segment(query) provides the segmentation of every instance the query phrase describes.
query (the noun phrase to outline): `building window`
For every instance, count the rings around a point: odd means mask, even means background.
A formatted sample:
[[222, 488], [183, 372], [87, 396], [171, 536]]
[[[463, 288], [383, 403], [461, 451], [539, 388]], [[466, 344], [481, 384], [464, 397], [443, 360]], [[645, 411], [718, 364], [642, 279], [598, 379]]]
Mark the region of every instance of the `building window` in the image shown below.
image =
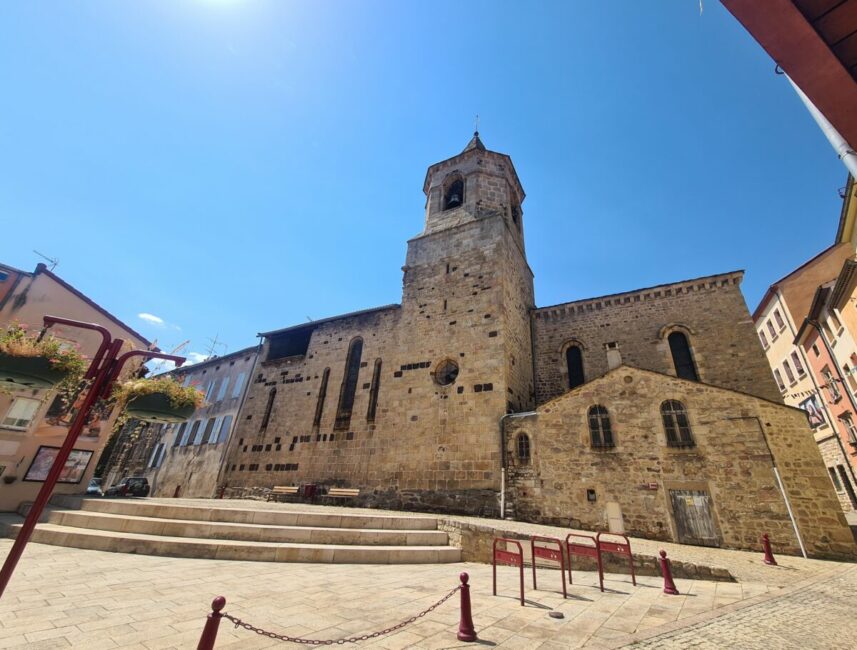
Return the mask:
[[788, 360], [783, 360], [783, 367], [790, 385], [796, 381], [794, 374], [789, 364]]
[[162, 443], [158, 443], [155, 448], [150, 458], [150, 461], [148, 465], [149, 468], [155, 468], [159, 467], [163, 459], [163, 455], [165, 451], [165, 445]]
[[212, 444], [217, 442], [217, 438], [219, 431], [220, 417], [209, 419], [204, 433], [202, 437], [201, 443], [204, 442], [208, 444]]
[[566, 359], [568, 374], [568, 379], [569, 389], [572, 389], [583, 384], [585, 380], [583, 366], [582, 351], [580, 347], [576, 345], [572, 345], [567, 348], [566, 353]]
[[774, 317], [776, 324], [781, 332], [786, 326], [779, 310], [774, 310]]
[[852, 393], [857, 393], [857, 377], [854, 376], [854, 369], [847, 363], [843, 365], [843, 373], [845, 377], [847, 383], [850, 388]]
[[218, 443], [227, 441], [229, 435], [231, 426], [233, 419], [233, 415], [227, 415], [223, 417], [223, 418], [216, 441]]
[[758, 334], [763, 347], [763, 348], [767, 349], [769, 346], [768, 340], [763, 331], [759, 331]]
[[20, 430], [26, 430], [35, 417], [41, 403], [40, 400], [25, 398], [18, 398], [13, 401], [1, 425], [5, 428]]
[[588, 420], [592, 447], [613, 447], [614, 445], [611, 423], [607, 409], [600, 405], [591, 406], [588, 412]]
[[464, 180], [458, 174], [452, 176], [444, 183], [443, 204], [443, 210], [447, 210], [459, 207], [464, 203]]
[[442, 386], [452, 385], [456, 380], [459, 373], [459, 367], [457, 363], [450, 359], [445, 359], [439, 363], [434, 372], [434, 378], [437, 383]]
[[174, 440], [173, 447], [176, 447], [180, 445], [184, 433], [185, 433], [187, 426], [188, 422], [182, 422], [178, 429]]
[[774, 369], [773, 372], [775, 379], [780, 391], [785, 391], [786, 387], [783, 381], [781, 373], [778, 369]]
[[329, 377], [330, 368], [325, 368], [323, 373], [319, 390], [313, 422], [313, 426], [314, 432], [317, 432], [320, 426], [327, 389]]
[[244, 383], [246, 376], [246, 372], [241, 372], [236, 379], [233, 388], [231, 396], [235, 398], [240, 396]]
[[685, 334], [679, 331], [675, 331], [669, 334], [668, 339], [669, 345], [677, 376], [684, 379], [695, 381], [699, 379], [687, 338]]
[[681, 447], [689, 447], [695, 444], [693, 439], [686, 408], [681, 402], [674, 400], [667, 400], [661, 404], [661, 412], [668, 446]]
[[188, 431], [186, 431], [186, 435], [182, 438], [181, 445], [185, 446], [195, 440], [202, 421], [197, 419], [192, 425]]
[[799, 377], [803, 377], [806, 373], [799, 355], [796, 351], [792, 351], [790, 355], [796, 371]]
[[217, 395], [216, 402], [219, 402], [223, 400], [227, 392], [228, 387], [229, 383], [229, 376], [223, 378], [220, 388]]
[[831, 310], [830, 314], [829, 319], [833, 325], [837, 336], [840, 334], [843, 327], [841, 322], [835, 312]]
[[350, 344], [346, 360], [343, 380], [341, 385], [339, 401], [334, 427], [335, 430], [344, 430], [349, 428], [358, 380], [362, 352], [363, 342], [361, 338], [355, 338]]
[[820, 356], [820, 352], [818, 346], [815, 344], [814, 343], [811, 347], [812, 350], [815, 356], [818, 357]]
[[770, 320], [766, 320], [766, 326], [770, 334], [772, 342], [778, 338], [778, 334], [774, 327], [774, 326]]
[[217, 379], [212, 379], [207, 388], [205, 396], [205, 403], [211, 403], [211, 399], [214, 394], [217, 383]]
[[824, 378], [827, 389], [833, 402], [838, 402], [842, 397], [842, 396], [836, 381], [832, 374], [831, 370], [826, 366], [822, 370], [822, 375]]
[[530, 440], [528, 434], [522, 433], [517, 436], [516, 445], [518, 458], [521, 464], [528, 464], [530, 460]]
[[849, 444], [857, 445], [857, 429], [850, 413], [843, 415], [839, 418], [847, 432]]
[[264, 432], [267, 428], [270, 418], [275, 398], [277, 393], [277, 387], [272, 387], [269, 392], [268, 400], [266, 406], [262, 420], [260, 426], [260, 432]]
[[367, 422], [374, 422], [376, 416], [377, 404], [381, 372], [382, 362], [379, 357], [375, 362], [370, 390], [369, 401], [369, 405], [367, 411]]
[[840, 492], [844, 491], [838, 475], [835, 469], [831, 467], [827, 467], [828, 470], [836, 491]]

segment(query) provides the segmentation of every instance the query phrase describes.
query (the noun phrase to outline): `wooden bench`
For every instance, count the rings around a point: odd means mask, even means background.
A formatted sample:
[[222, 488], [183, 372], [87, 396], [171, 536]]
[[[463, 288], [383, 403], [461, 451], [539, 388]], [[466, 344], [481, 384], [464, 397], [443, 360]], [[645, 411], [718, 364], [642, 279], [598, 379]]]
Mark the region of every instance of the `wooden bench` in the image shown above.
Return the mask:
[[329, 488], [328, 492], [324, 495], [326, 498], [337, 499], [353, 499], [360, 495], [360, 489], [352, 488]]
[[266, 501], [277, 500], [283, 497], [292, 496], [299, 496], [299, 486], [275, 486], [268, 495]]

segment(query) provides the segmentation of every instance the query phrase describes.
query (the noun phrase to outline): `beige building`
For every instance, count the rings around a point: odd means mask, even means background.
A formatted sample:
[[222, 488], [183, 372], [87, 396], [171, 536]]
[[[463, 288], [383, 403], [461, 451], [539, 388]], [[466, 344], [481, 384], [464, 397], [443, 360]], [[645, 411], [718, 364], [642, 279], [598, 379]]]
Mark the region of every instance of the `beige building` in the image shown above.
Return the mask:
[[[33, 500], [52, 461], [53, 455], [65, 440], [71, 415], [64, 412], [54, 391], [34, 390], [16, 390], [0, 394], [0, 511], [14, 511], [24, 502]], [[18, 322], [38, 331], [45, 314], [99, 324], [109, 330], [112, 336], [126, 341], [125, 349], [148, 349], [152, 344], [128, 326], [49, 270], [40, 263], [32, 273], [17, 270], [15, 284], [7, 290], [0, 304], [0, 326]], [[84, 491], [93, 473], [98, 456], [110, 433], [117, 414], [114, 409], [105, 409], [82, 431], [54, 493], [59, 494], [76, 494]], [[91, 359], [102, 341], [97, 332], [56, 325], [51, 330], [51, 334], [62, 341], [78, 345], [83, 355]]]
[[175, 370], [169, 373], [184, 385], [195, 385], [206, 394], [206, 401], [187, 421], [176, 424], [148, 424], [130, 420], [118, 437], [105, 473], [105, 485], [112, 485], [125, 476], [147, 476], [151, 487], [151, 496], [164, 497], [191, 497], [210, 498], [218, 495], [219, 476], [224, 467], [226, 450], [256, 362], [257, 347], [251, 347]]
[[266, 332], [221, 478], [227, 496], [266, 495], [275, 484], [359, 487], [359, 503], [376, 506], [510, 516], [536, 521], [576, 522], [664, 539], [741, 548], [758, 548], [760, 532], [769, 532], [780, 550], [823, 556], [853, 556], [854, 544], [802, 412], [784, 405], [739, 287], [743, 273], [734, 272], [543, 308], [535, 308], [532, 273], [526, 259], [522, 205], [524, 192], [509, 156], [486, 150], [477, 134], [460, 154], [429, 167], [425, 181], [426, 206], [423, 231], [408, 242], [401, 303]]

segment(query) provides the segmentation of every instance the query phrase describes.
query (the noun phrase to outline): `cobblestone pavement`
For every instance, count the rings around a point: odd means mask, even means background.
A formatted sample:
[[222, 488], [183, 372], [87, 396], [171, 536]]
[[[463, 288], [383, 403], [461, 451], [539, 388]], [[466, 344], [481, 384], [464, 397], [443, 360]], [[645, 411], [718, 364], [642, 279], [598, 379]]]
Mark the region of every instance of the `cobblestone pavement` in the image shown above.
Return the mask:
[[857, 566], [843, 573], [809, 586], [753, 604], [748, 604], [732, 612], [722, 614], [713, 619], [685, 626], [673, 632], [657, 635], [624, 647], [642, 650], [646, 648], [716, 650], [723, 648], [740, 648], [744, 650], [769, 650], [774, 647], [780, 650], [839, 649], [854, 647], [857, 636], [857, 618], [854, 614], [854, 604], [857, 600]]
[[[740, 583], [676, 579], [681, 596], [665, 596], [660, 578], [642, 577], [634, 588], [626, 575], [609, 575], [604, 595], [597, 589], [594, 574], [577, 572], [567, 600], [561, 597], [558, 571], [540, 570], [538, 591], [532, 590], [530, 573], [526, 573], [526, 608], [519, 605], [516, 598], [517, 574], [512, 567], [499, 568], [499, 596], [491, 595], [491, 566], [468, 563], [432, 565], [347, 565], [270, 563], [142, 556], [30, 544], [0, 604], [0, 648], [125, 648], [148, 650], [195, 647], [213, 596], [226, 595], [228, 613], [278, 633], [330, 639], [360, 635], [391, 626], [429, 607], [457, 584], [460, 570], [471, 574], [474, 620], [482, 644], [503, 648], [556, 650], [583, 647], [605, 650], [627, 647], [700, 648], [850, 648], [857, 629], [852, 610], [857, 594], [857, 566], [780, 556], [780, 567], [765, 567], [758, 554], [632, 540], [636, 548], [666, 547], [671, 555], [733, 567]], [[455, 641], [459, 612], [456, 597], [397, 633], [362, 644], [358, 647], [428, 650], [473, 646]], [[222, 623], [216, 648], [295, 648]], [[217, 507], [308, 509], [306, 505], [223, 500]], [[561, 530], [500, 520], [495, 525], [525, 533]], [[7, 553], [12, 541], [0, 538], [0, 558]], [[486, 525], [491, 520], [473, 519], [474, 525]], [[551, 611], [564, 615], [561, 619], [549, 617]]]

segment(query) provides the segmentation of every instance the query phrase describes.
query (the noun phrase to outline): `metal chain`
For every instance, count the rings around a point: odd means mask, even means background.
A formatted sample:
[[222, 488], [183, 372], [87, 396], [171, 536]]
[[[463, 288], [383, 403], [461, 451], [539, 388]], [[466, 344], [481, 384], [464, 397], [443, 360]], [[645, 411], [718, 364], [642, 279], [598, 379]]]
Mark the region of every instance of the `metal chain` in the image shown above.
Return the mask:
[[357, 643], [389, 634], [402, 628], [416, 621], [434, 610], [450, 598], [461, 589], [461, 585], [459, 585], [430, 607], [416, 615], [389, 628], [361, 636], [328, 640], [299, 638], [275, 633], [254, 626], [226, 613], [221, 614], [222, 618], [226, 618], [234, 624], [236, 628], [240, 627], [272, 639], [288, 642], [313, 646], [352, 643]]

